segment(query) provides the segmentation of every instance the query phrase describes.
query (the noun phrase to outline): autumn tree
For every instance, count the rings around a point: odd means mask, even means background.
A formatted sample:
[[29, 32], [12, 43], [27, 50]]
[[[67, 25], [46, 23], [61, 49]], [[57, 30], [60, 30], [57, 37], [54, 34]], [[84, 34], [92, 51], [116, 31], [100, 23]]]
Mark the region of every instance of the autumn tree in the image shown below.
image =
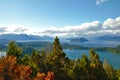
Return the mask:
[[54, 77], [54, 72], [48, 72], [47, 75], [44, 73], [37, 73], [36, 77], [32, 80], [55, 80]]
[[8, 57], [4, 57], [0, 58], [0, 80], [31, 80], [31, 78], [29, 77], [32, 72], [31, 68], [28, 66], [18, 64], [17, 61], [16, 57], [10, 56], [6, 56]]

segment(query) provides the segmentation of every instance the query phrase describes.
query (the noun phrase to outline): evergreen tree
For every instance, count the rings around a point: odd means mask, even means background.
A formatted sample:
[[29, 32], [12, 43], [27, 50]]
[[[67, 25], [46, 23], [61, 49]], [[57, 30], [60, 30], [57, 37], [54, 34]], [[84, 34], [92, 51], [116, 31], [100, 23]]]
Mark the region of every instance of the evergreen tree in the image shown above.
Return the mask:
[[43, 49], [41, 53], [37, 53], [39, 52], [33, 50], [32, 53], [32, 59], [33, 61], [39, 69], [38, 71], [43, 72], [45, 72], [46, 71], [44, 62], [45, 60], [46, 54], [45, 56], [45, 51]]
[[75, 61], [74, 70], [76, 76], [75, 76], [73, 80], [90, 80], [90, 74], [89, 76], [90, 72], [90, 66], [88, 57], [86, 55], [82, 55], [82, 58]]
[[55, 72], [55, 76], [56, 80], [67, 80], [69, 78], [65, 71], [65, 68], [67, 64], [68, 59], [67, 58], [60, 43], [59, 40], [59, 39], [57, 36], [54, 40], [52, 48], [52, 52], [47, 55], [46, 62], [45, 62], [47, 66], [45, 67], [49, 68], [47, 69], [52, 71]]
[[15, 41], [10, 41], [8, 45], [7, 55], [11, 55], [15, 57], [17, 57], [17, 60], [19, 58], [22, 52], [22, 49], [16, 45]]
[[66, 56], [64, 52], [63, 53], [63, 49], [59, 41], [59, 39], [60, 38], [56, 37], [53, 43], [52, 52], [53, 59], [56, 64], [58, 64], [58, 69], [59, 67], [63, 67], [63, 66], [65, 62], [65, 58]]
[[90, 51], [90, 60], [91, 74], [91, 79], [94, 80], [108, 80], [107, 74], [106, 73], [104, 69], [103, 68], [102, 62], [100, 61], [99, 56], [97, 53], [96, 54], [92, 48]]
[[105, 58], [103, 65], [103, 67], [106, 72], [109, 79], [110, 80], [117, 80], [116, 73], [116, 72], [111, 65], [110, 66], [108, 62]]
[[116, 75], [117, 79], [120, 80], [120, 69], [118, 69]]

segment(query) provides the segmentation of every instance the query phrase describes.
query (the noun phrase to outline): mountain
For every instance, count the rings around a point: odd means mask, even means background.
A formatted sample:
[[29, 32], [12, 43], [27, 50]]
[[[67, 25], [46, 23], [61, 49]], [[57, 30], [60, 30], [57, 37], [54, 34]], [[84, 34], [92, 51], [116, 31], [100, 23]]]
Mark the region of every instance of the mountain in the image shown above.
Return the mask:
[[108, 41], [120, 41], [120, 36], [118, 35], [102, 35], [104, 36], [99, 36], [94, 38], [95, 40], [99, 40]]
[[33, 38], [25, 34], [2, 34], [4, 35], [0, 35], [0, 39], [4, 39], [13, 40], [29, 40], [33, 39]]
[[5, 44], [9, 42], [9, 40], [7, 39], [2, 38], [2, 40], [0, 37], [0, 44]]
[[85, 38], [81, 37], [83, 38], [69, 38], [66, 40], [70, 40], [72, 42], [88, 42], [89, 40]]
[[48, 40], [52, 39], [54, 39], [48, 36], [38, 36], [34, 35], [20, 34], [2, 34], [1, 36], [0, 34], [0, 39], [13, 40], [17, 40], [15, 41], [20, 40], [18, 41], [23, 40], [39, 40], [50, 39]]

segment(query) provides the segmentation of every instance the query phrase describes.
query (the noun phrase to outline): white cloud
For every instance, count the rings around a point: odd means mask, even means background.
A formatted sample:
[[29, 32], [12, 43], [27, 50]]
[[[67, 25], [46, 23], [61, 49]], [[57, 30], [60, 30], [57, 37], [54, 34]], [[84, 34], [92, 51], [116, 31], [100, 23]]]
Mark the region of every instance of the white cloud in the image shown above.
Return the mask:
[[120, 17], [118, 17], [115, 19], [110, 18], [105, 21], [104, 20], [103, 27], [104, 29], [108, 29], [106, 28], [113, 29], [120, 29]]
[[27, 27], [23, 25], [17, 25], [14, 24], [10, 25], [0, 25], [0, 34], [23, 34], [21, 33], [29, 34], [33, 33], [33, 30], [32, 30]]
[[96, 21], [83, 23], [79, 25], [71, 26], [65, 26], [60, 28], [56, 27], [42, 28], [41, 27], [36, 29], [34, 28], [30, 28], [23, 25], [0, 25], [0, 34], [11, 34], [9, 33], [18, 34], [30, 34], [35, 35], [44, 36], [44, 35], [53, 37], [57, 36], [62, 37], [78, 37], [76, 36], [80, 37], [89, 36], [87, 37], [92, 36], [97, 36], [101, 35], [114, 34], [119, 35], [120, 33], [120, 17], [115, 18], [117, 19], [109, 18], [104, 21], [105, 22]]
[[103, 3], [107, 1], [108, 0], [96, 0], [96, 5], [102, 5]]

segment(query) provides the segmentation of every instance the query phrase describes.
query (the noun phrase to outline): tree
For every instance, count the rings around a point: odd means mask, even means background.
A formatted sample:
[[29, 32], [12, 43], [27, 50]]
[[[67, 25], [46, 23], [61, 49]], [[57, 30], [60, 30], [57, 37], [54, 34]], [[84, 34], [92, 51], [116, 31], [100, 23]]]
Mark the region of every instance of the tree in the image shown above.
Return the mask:
[[118, 69], [117, 72], [116, 76], [118, 79], [119, 80], [120, 80], [120, 69]]
[[16, 57], [10, 56], [6, 56], [8, 57], [4, 57], [0, 58], [0, 80], [31, 80], [31, 78], [29, 77], [32, 72], [31, 68], [28, 66], [18, 64], [17, 61]]
[[68, 76], [66, 72], [65, 73], [65, 68], [67, 65], [68, 60], [65, 54], [61, 45], [59, 41], [59, 39], [57, 36], [54, 40], [52, 47], [52, 52], [51, 52], [48, 54], [47, 54], [45, 62], [46, 66], [46, 67], [48, 70], [46, 71], [51, 71], [55, 72], [55, 79], [58, 80], [68, 80], [65, 78], [68, 78]]
[[99, 56], [96, 52], [95, 53], [93, 49], [91, 49], [90, 52], [90, 60], [91, 74], [91, 79], [94, 80], [108, 80], [108, 78], [106, 73], [104, 69], [103, 68], [102, 62], [100, 61]]
[[21, 59], [20, 57], [19, 64], [20, 64], [28, 66], [31, 66], [29, 67], [33, 70], [32, 71], [31, 77], [35, 77], [35, 75], [36, 75], [38, 70], [38, 66], [37, 66], [29, 54], [25, 54]]
[[54, 72], [49, 71], [48, 70], [47, 75], [44, 73], [42, 73], [38, 72], [36, 76], [35, 74], [35, 77], [30, 77], [32, 73], [32, 70], [30, 66], [22, 65], [17, 63], [17, 58], [13, 56], [8, 56], [0, 58], [0, 80], [54, 80]]
[[44, 73], [37, 73], [36, 77], [32, 80], [55, 80], [54, 77], [54, 72], [48, 72], [47, 75]]
[[11, 55], [15, 57], [17, 57], [17, 60], [19, 58], [22, 52], [22, 49], [16, 45], [15, 41], [10, 41], [8, 45], [7, 55]]
[[37, 71], [42, 72], [46, 72], [46, 67], [44, 63], [45, 59], [45, 52], [43, 51], [40, 53], [36, 52], [38, 51], [33, 50], [32, 53], [31, 59], [32, 57], [32, 63], [33, 61], [37, 68]]
[[77, 75], [72, 79], [75, 80], [89, 80], [90, 78], [90, 63], [88, 57], [86, 55], [82, 55], [82, 58], [80, 59], [75, 60], [75, 64], [73, 69], [75, 73], [73, 74]]
[[64, 66], [66, 55], [64, 52], [62, 47], [59, 41], [59, 39], [60, 38], [56, 37], [53, 43], [52, 50], [52, 54], [51, 55], [53, 56], [52, 59], [55, 63], [57, 66], [57, 68], [60, 68]]
[[117, 80], [116, 72], [113, 68], [108, 62], [105, 58], [103, 65], [103, 67], [105, 71], [106, 72], [109, 79], [110, 80]]

